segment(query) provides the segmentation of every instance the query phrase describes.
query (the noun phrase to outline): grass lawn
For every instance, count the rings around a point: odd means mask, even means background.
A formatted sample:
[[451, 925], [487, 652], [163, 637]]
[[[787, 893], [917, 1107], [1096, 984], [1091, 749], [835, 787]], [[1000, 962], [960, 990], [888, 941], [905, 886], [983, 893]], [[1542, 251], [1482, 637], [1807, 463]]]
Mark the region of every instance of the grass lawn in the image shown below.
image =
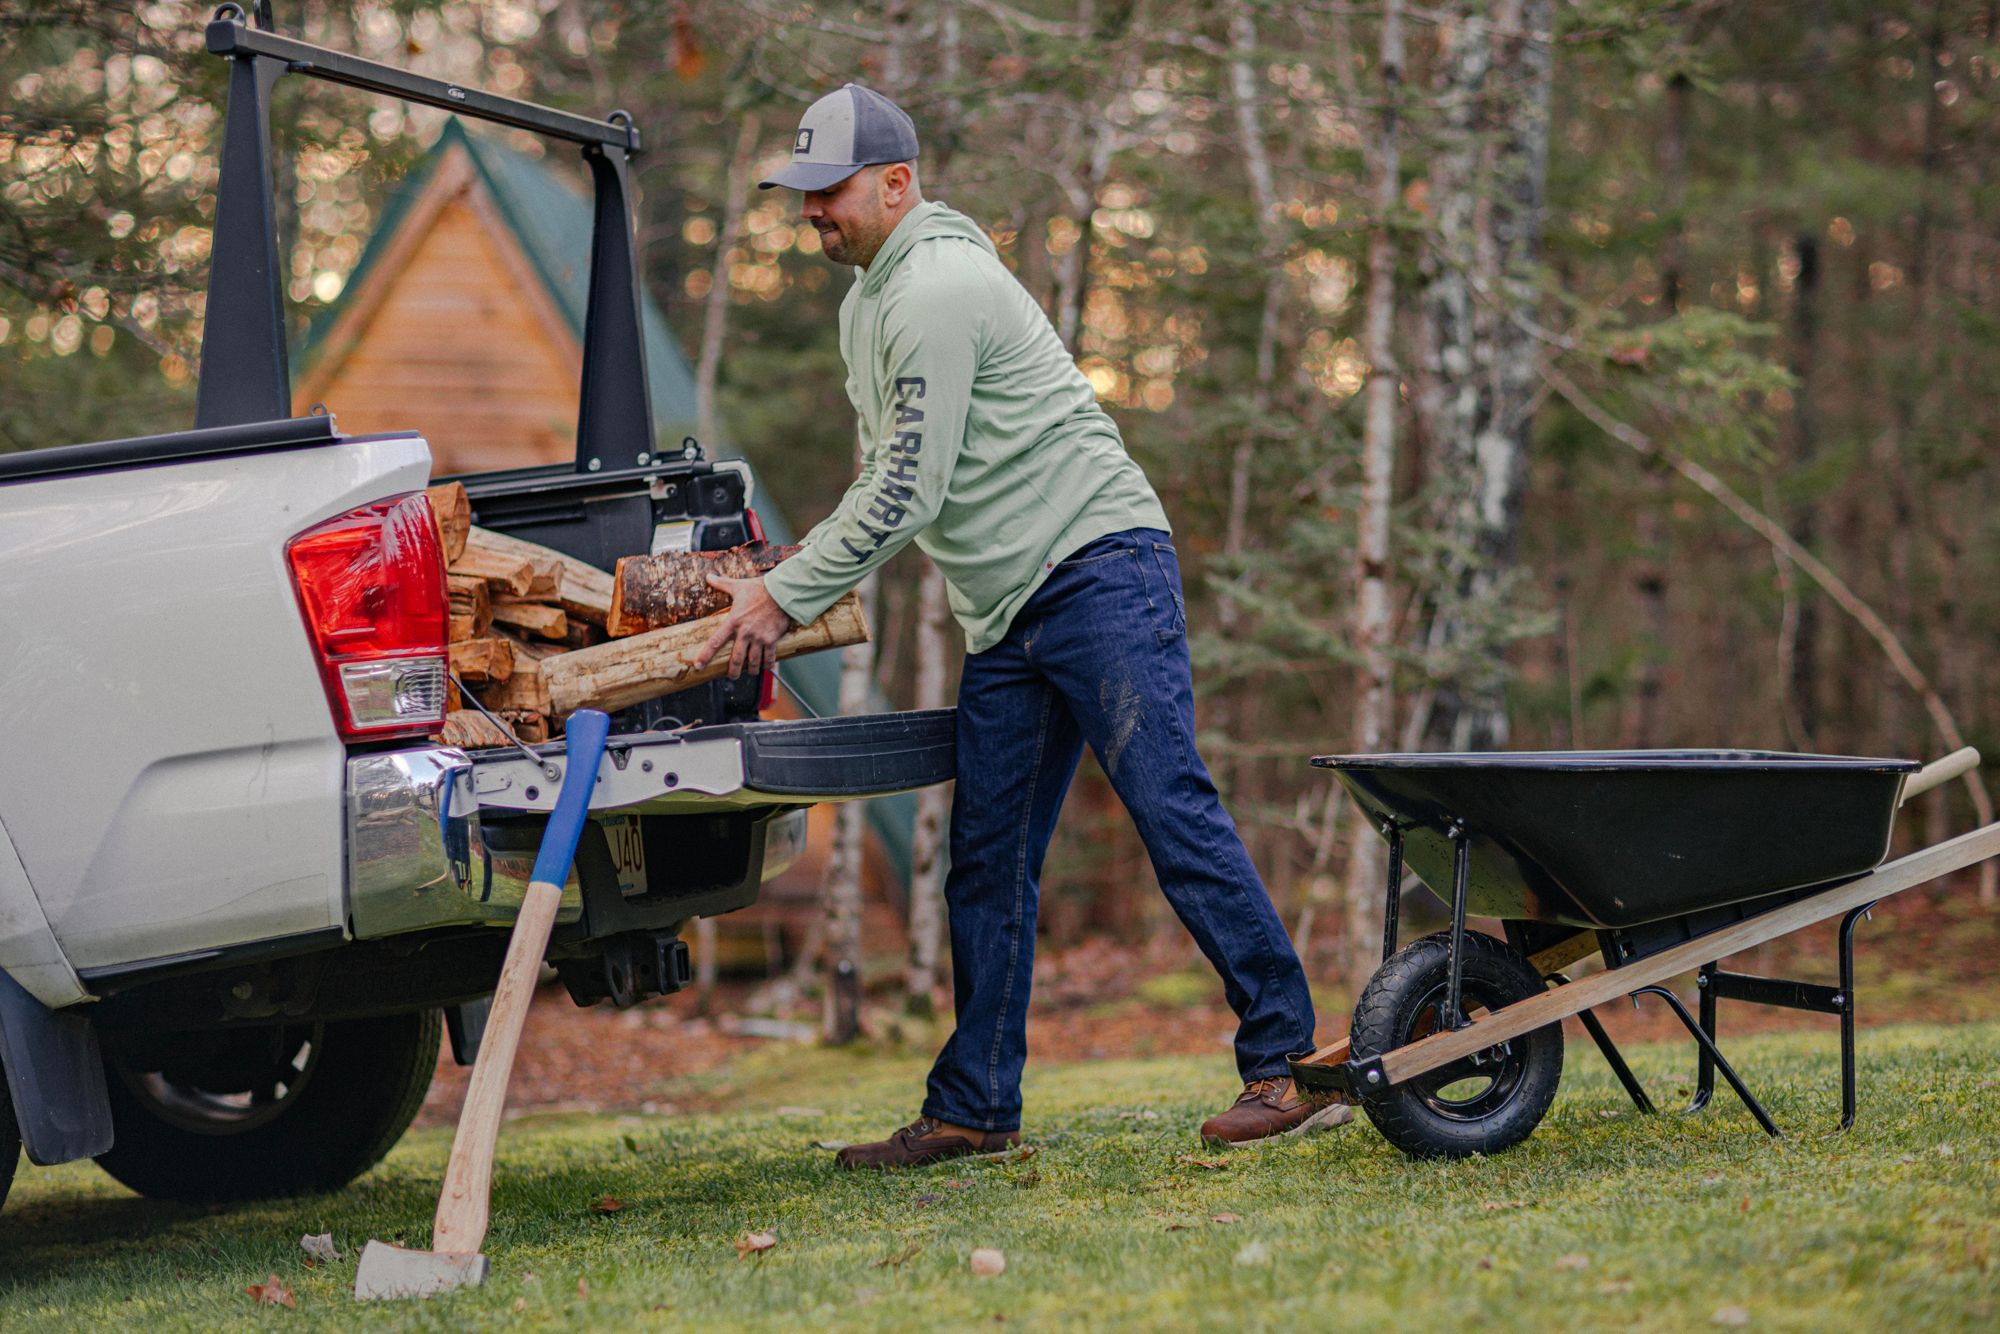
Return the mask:
[[[370, 1236], [424, 1245], [449, 1137], [443, 1130], [416, 1132], [383, 1165], [343, 1194], [214, 1212], [142, 1202], [86, 1164], [22, 1171], [0, 1223], [0, 1329], [213, 1328], [266, 1324], [323, 1328], [662, 1327], [922, 1329], [979, 1325], [1182, 1328], [1415, 1326], [1844, 1329], [1892, 1323], [1907, 1329], [1995, 1328], [2000, 1312], [2000, 1023], [1941, 1029], [1896, 1026], [1862, 1033], [1862, 1118], [1853, 1134], [1835, 1136], [1837, 1060], [1833, 1031], [1742, 1039], [1732, 1054], [1792, 1137], [1769, 1142], [1725, 1089], [1701, 1116], [1637, 1116], [1586, 1043], [1570, 1043], [1571, 1073], [1551, 1117], [1525, 1146], [1490, 1160], [1413, 1164], [1390, 1149], [1364, 1122], [1204, 1166], [1194, 1129], [1225, 1093], [1220, 1057], [1029, 1067], [1030, 1157], [885, 1177], [838, 1174], [812, 1139], [873, 1137], [911, 1109], [926, 1062], [914, 1053], [767, 1048], [702, 1081], [749, 1109], [736, 1117], [524, 1117], [503, 1132], [487, 1287], [424, 1303], [359, 1306], [350, 1297], [356, 1250]], [[1692, 1052], [1683, 1044], [1637, 1048], [1633, 1064], [1667, 1102], [1692, 1078]], [[274, 1271], [296, 1293], [297, 1310], [255, 1306], [244, 1289]], [[346, 1258], [308, 1269], [299, 1236], [330, 1231]], [[1004, 1250], [1005, 1274], [976, 1279], [967, 1266], [974, 1246]], [[776, 1231], [775, 1249], [740, 1261], [732, 1242], [748, 1229]], [[608, 1193], [625, 1206], [608, 1214], [592, 1208]]]

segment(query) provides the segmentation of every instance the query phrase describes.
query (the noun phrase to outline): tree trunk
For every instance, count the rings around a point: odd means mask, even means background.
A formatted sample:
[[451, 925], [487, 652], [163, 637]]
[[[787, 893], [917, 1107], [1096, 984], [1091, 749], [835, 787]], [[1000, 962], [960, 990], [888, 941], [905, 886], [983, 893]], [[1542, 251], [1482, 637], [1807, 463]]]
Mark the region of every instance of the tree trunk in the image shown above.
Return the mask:
[[[847, 1044], [859, 1037], [862, 988], [861, 914], [863, 901], [863, 872], [868, 806], [864, 801], [849, 801], [839, 805], [832, 844], [822, 887], [827, 984], [823, 1020], [823, 1039], [830, 1044]], [[862, 643], [843, 650], [838, 709], [843, 717], [867, 713], [874, 674], [873, 645]], [[864, 623], [873, 617], [880, 577], [871, 573], [857, 589]]]
[[[933, 997], [939, 981], [938, 963], [943, 915], [942, 889], [945, 869], [945, 832], [951, 797], [948, 786], [939, 784], [923, 789], [918, 796], [912, 846], [912, 865], [908, 915], [909, 955], [905, 978], [905, 1006], [910, 1013], [928, 1017], [934, 1010]], [[943, 575], [933, 566], [926, 569], [921, 587], [916, 644], [917, 675], [914, 705], [920, 710], [944, 707], [947, 702], [948, 613]]]
[[697, 436], [703, 443], [712, 447], [717, 443], [715, 396], [728, 319], [732, 266], [730, 254], [741, 243], [755, 157], [761, 128], [761, 115], [753, 111], [743, 113], [736, 144], [727, 170], [722, 223], [717, 236], [711, 286], [707, 295], [696, 379]]
[[1438, 680], [1422, 736], [1430, 748], [1474, 750], [1504, 747], [1509, 740], [1504, 653], [1532, 425], [1537, 345], [1523, 326], [1533, 323], [1552, 81], [1552, 0], [1510, 0], [1494, 9], [1490, 25], [1461, 12], [1447, 37], [1436, 85], [1446, 124], [1430, 169], [1436, 236], [1422, 299], [1430, 384], [1425, 395], [1442, 496], [1436, 524], [1447, 552], [1423, 646]]
[[[1389, 526], [1395, 458], [1395, 422], [1399, 375], [1393, 349], [1396, 255], [1395, 214], [1400, 192], [1399, 112], [1404, 51], [1402, 0], [1387, 0], [1383, 13], [1380, 49], [1382, 108], [1371, 155], [1375, 216], [1368, 248], [1369, 285], [1365, 321], [1365, 355], [1368, 362], [1354, 609], [1350, 634], [1360, 663], [1356, 673], [1352, 746], [1361, 753], [1380, 751], [1393, 719], [1389, 590]], [[1366, 976], [1378, 956], [1382, 927], [1384, 848], [1378, 833], [1364, 821], [1357, 822], [1352, 835], [1345, 893], [1345, 951], [1352, 976]]]

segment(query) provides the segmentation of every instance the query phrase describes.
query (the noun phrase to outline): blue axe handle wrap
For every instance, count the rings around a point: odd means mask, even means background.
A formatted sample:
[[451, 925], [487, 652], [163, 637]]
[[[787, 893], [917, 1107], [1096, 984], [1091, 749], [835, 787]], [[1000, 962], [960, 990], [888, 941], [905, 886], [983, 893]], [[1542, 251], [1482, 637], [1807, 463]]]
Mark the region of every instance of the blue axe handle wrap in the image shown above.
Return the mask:
[[590, 795], [595, 785], [609, 729], [609, 715], [595, 709], [578, 709], [566, 721], [567, 765], [556, 804], [547, 824], [531, 877], [533, 881], [561, 886], [566, 882], [588, 812]]

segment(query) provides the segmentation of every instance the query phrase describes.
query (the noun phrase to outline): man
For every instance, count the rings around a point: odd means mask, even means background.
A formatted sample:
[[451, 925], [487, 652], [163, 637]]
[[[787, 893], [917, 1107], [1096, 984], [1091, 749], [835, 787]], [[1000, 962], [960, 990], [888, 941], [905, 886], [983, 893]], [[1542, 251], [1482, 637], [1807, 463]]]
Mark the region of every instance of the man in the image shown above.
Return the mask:
[[911, 539], [940, 567], [968, 644], [957, 709], [957, 771], [947, 887], [958, 1026], [934, 1064], [920, 1118], [883, 1141], [840, 1150], [843, 1167], [909, 1166], [1016, 1145], [1040, 872], [1055, 820], [1087, 741], [1135, 822], [1169, 902], [1220, 975], [1240, 1023], [1235, 1052], [1245, 1089], [1232, 1107], [1202, 1126], [1211, 1143], [1249, 1143], [1303, 1128], [1313, 1116], [1291, 1089], [1285, 1056], [1312, 1046], [1315, 1017], [1300, 963], [1194, 745], [1194, 719], [1181, 583], [1163, 508], [1048, 320], [973, 221], [920, 195], [914, 123], [888, 99], [852, 83], [814, 103], [801, 120], [790, 164], [761, 185], [795, 188], [830, 260], [859, 270], [840, 310], [840, 344], [864, 441], [861, 474], [796, 555], [759, 580], [714, 579], [734, 602], [705, 655], [730, 647], [730, 675], [766, 668], [781, 634], [813, 619]]

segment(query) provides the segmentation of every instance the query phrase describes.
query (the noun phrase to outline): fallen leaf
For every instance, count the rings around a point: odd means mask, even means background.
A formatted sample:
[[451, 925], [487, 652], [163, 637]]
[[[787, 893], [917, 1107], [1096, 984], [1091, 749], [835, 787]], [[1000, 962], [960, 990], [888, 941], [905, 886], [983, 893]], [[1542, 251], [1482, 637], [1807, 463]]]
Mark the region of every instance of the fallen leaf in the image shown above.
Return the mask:
[[976, 1248], [971, 1252], [969, 1261], [971, 1272], [977, 1277], [995, 1277], [1005, 1272], [1007, 1262], [1003, 1252], [994, 1248]]
[[246, 1293], [252, 1296], [256, 1304], [279, 1306], [296, 1309], [297, 1303], [293, 1292], [281, 1281], [275, 1273], [270, 1273], [264, 1283], [246, 1287]]
[[1196, 1225], [1190, 1222], [1183, 1220], [1169, 1222], [1164, 1230], [1171, 1232], [1187, 1230], [1192, 1230]]
[[1012, 1163], [1018, 1163], [1025, 1162], [1035, 1157], [1039, 1151], [1039, 1147], [1035, 1145], [1024, 1145], [1013, 1151], [1004, 1161]]
[[921, 1252], [925, 1248], [921, 1242], [911, 1241], [904, 1250], [899, 1253], [876, 1262], [873, 1267], [879, 1268], [886, 1267], [897, 1267]]
[[1619, 1111], [1615, 1109], [1600, 1109], [1597, 1114], [1602, 1118], [1614, 1118], [1620, 1115]]
[[826, 1115], [824, 1109], [810, 1106], [780, 1106], [775, 1111], [775, 1115], [783, 1117], [822, 1117]]
[[967, 1188], [968, 1183], [958, 1179], [949, 1179], [944, 1183], [947, 1189], [962, 1191]]
[[623, 1201], [609, 1194], [605, 1194], [596, 1202], [592, 1206], [593, 1211], [602, 1214], [610, 1214], [622, 1211], [627, 1207]]
[[1746, 1308], [1736, 1305], [1730, 1305], [1716, 1309], [1711, 1316], [1713, 1323], [1731, 1326], [1744, 1326], [1750, 1323], [1750, 1314]]
[[635, 1135], [625, 1134], [622, 1138], [623, 1143], [628, 1151], [636, 1153], [641, 1151], [639, 1142]]
[[1010, 1179], [1015, 1186], [1026, 1188], [1038, 1185], [1042, 1177], [1038, 1170], [1032, 1169], [1024, 1173], [1018, 1174]]
[[1494, 1267], [1494, 1262], [1493, 1258], [1489, 1256], [1479, 1258], [1475, 1265], [1476, 1268], [1483, 1271], [1491, 1271]]
[[1750, 1206], [1750, 1196], [1746, 1194], [1742, 1199], [1740, 1207], [1740, 1212], [1748, 1213]]
[[1503, 1201], [1482, 1201], [1481, 1206], [1482, 1210], [1492, 1212], [1526, 1207], [1527, 1202], [1522, 1200], [1507, 1200]]
[[1587, 1255], [1580, 1253], [1568, 1253], [1558, 1257], [1555, 1261], [1553, 1267], [1558, 1271], [1579, 1271], [1587, 1269], [1591, 1262]]
[[1174, 1159], [1177, 1163], [1207, 1170], [1226, 1170], [1232, 1165], [1229, 1159], [1203, 1158], [1190, 1154], [1180, 1154]]
[[850, 1142], [837, 1140], [812, 1141], [810, 1147], [826, 1151], [837, 1152], [850, 1146]]
[[580, 1300], [588, 1300], [590, 1293], [587, 1278], [581, 1276], [577, 1283], [577, 1294]]
[[760, 1254], [775, 1247], [778, 1239], [774, 1231], [759, 1231], [747, 1232], [736, 1240], [735, 1246], [740, 1260], [752, 1254]]
[[341, 1259], [341, 1253], [336, 1249], [330, 1233], [313, 1235], [302, 1235], [300, 1243], [302, 1250], [313, 1259], [331, 1262]]
[[519, 1314], [525, 1311], [527, 1306], [527, 1301], [525, 1297], [517, 1297], [512, 1304], [511, 1309], [513, 1313]]
[[1635, 1290], [1635, 1282], [1626, 1278], [1619, 1280], [1610, 1280], [1600, 1284], [1598, 1290], [1602, 1295], [1617, 1295], [1629, 1293]]
[[1152, 1121], [1159, 1119], [1159, 1112], [1151, 1110], [1136, 1110], [1132, 1111], [1124, 1111], [1117, 1113], [1119, 1119]]
[[1234, 1263], [1239, 1266], [1248, 1267], [1257, 1267], [1269, 1264], [1271, 1257], [1268, 1247], [1260, 1241], [1253, 1241], [1242, 1248], [1234, 1257]]
[[1231, 1225], [1241, 1221], [1240, 1216], [1230, 1211], [1213, 1215], [1211, 1221], [1217, 1224]]
[[927, 1208], [940, 1198], [934, 1194], [926, 1193], [914, 1197], [913, 1204], [919, 1208]]

